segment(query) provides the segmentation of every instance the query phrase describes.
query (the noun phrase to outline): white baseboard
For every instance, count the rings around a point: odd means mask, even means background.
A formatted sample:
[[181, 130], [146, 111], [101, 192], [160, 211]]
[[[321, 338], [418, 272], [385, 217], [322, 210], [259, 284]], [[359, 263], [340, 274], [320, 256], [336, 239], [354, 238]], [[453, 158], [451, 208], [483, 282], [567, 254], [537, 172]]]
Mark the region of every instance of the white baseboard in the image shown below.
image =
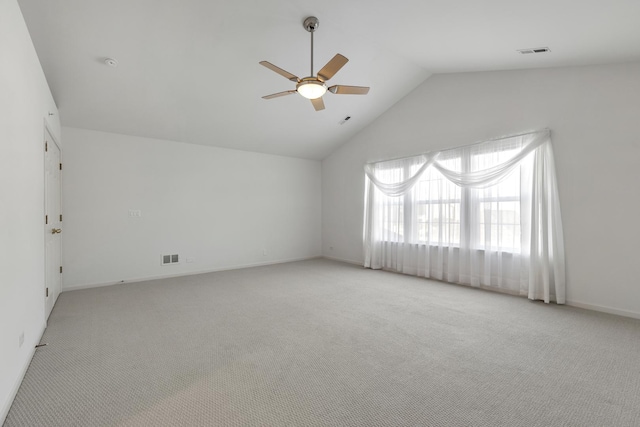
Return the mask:
[[[121, 281], [106, 282], [66, 287], [63, 288], [63, 292], [68, 291], [100, 287], [108, 286], [125, 283], [130, 283], [170, 278], [193, 275], [204, 274], [213, 272], [224, 271], [278, 264], [321, 258], [361, 266], [363, 266], [363, 262], [350, 259], [326, 255], [287, 259], [259, 263], [245, 264], [232, 266], [213, 269], [209, 269], [175, 274], [144, 277], [128, 279]], [[618, 309], [600, 305], [585, 303], [579, 301], [567, 300], [566, 305], [632, 318], [640, 319], [640, 312], [636, 312], [628, 310]]]
[[119, 281], [95, 283], [91, 284], [80, 285], [63, 287], [62, 292], [77, 290], [109, 286], [126, 283], [131, 283], [171, 278], [194, 275], [233, 270], [279, 264], [307, 260], [321, 258], [321, 256], [312, 256], [310, 257], [306, 257], [271, 261], [259, 263], [245, 264], [219, 268], [201, 270], [189, 272], [185, 272], [174, 274], [151, 276], [127, 279]]
[[573, 301], [567, 300], [565, 305], [596, 311], [627, 317], [638, 319], [640, 319], [640, 312], [636, 312], [628, 310], [618, 309], [606, 306], [585, 303], [577, 301]]
[[349, 259], [336, 257], [325, 255], [323, 255], [322, 258], [328, 259], [330, 260], [342, 262], [360, 266], [363, 266], [363, 263], [361, 261], [357, 261]]
[[[640, 312], [636, 312], [628, 310], [612, 308], [612, 307], [567, 300], [566, 305], [590, 310], [632, 318], [640, 319]], [[356, 265], [363, 266], [363, 262], [342, 258], [325, 255], [323, 255], [322, 258]], [[487, 290], [502, 293], [506, 293], [495, 289], [487, 287], [480, 287]], [[471, 287], [466, 285], [460, 285], [462, 286]], [[510, 294], [508, 291], [506, 294]]]
[[39, 334], [37, 339], [32, 344], [32, 348], [29, 355], [25, 360], [23, 365], [6, 401], [3, 405], [2, 410], [0, 413], [0, 426], [3, 425], [14, 400], [21, 385], [28, 368], [32, 360], [36, 350], [36, 346], [41, 340], [43, 335], [46, 328], [46, 321], [42, 326]]

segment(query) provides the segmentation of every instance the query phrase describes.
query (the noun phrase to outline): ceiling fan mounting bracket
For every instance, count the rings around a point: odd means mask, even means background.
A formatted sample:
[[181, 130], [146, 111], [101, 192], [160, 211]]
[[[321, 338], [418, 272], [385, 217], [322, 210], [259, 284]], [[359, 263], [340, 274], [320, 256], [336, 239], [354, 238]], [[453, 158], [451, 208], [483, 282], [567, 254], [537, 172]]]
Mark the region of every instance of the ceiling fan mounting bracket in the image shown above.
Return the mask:
[[303, 26], [307, 32], [313, 32], [317, 29], [319, 25], [319, 21], [317, 17], [311, 16], [312, 17], [307, 17], [303, 22]]

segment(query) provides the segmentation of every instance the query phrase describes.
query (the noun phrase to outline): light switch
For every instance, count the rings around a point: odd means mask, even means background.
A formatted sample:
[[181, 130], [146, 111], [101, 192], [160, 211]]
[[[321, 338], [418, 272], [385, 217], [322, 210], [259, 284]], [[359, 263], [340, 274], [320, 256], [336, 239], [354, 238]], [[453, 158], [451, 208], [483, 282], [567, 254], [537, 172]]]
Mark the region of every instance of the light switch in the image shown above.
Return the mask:
[[142, 215], [141, 210], [136, 210], [130, 209], [129, 212], [129, 217], [141, 217]]

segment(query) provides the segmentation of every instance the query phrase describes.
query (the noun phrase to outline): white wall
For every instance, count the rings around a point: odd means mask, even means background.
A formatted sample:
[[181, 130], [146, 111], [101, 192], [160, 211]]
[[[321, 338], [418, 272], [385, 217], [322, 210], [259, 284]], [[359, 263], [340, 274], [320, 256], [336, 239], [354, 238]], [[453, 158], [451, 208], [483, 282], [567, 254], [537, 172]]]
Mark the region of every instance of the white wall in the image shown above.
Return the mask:
[[533, 70], [434, 75], [352, 140], [323, 161], [323, 255], [362, 263], [362, 229], [364, 182], [363, 163], [462, 145], [494, 137], [547, 127], [551, 129], [556, 159], [567, 255], [567, 300], [572, 304], [640, 318], [640, 265], [638, 261], [640, 193], [640, 63], [631, 64]]
[[[111, 283], [240, 267], [321, 256], [321, 162], [78, 129], [64, 127], [63, 133], [65, 140], [63, 179], [63, 241], [64, 289]], [[161, 266], [160, 255], [177, 253], [183, 258], [179, 265]], [[141, 210], [142, 218], [129, 218], [129, 210]]]
[[[59, 136], [59, 124], [57, 111], [16, 0], [0, 0], [0, 146], [3, 160], [0, 169], [0, 222], [3, 228], [0, 234], [0, 425], [4, 420], [14, 396], [45, 326], [44, 309], [44, 125], [46, 117], [55, 136]], [[24, 344], [19, 348], [19, 335], [24, 332]], [[48, 111], [56, 114], [48, 119]]]

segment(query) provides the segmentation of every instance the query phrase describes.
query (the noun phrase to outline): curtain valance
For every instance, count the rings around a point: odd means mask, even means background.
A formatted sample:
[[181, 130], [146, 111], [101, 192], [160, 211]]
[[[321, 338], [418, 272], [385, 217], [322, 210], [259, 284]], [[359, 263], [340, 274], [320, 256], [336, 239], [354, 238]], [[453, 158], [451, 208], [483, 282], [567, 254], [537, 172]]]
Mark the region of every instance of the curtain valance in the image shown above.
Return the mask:
[[[515, 156], [504, 162], [483, 170], [463, 172], [452, 170], [444, 166], [437, 158], [442, 154], [453, 154], [461, 150], [460, 148], [422, 154], [422, 155], [392, 160], [396, 162], [403, 160], [410, 160], [422, 164], [411, 176], [400, 182], [388, 183], [382, 182], [376, 175], [376, 170], [383, 169], [388, 165], [389, 161], [365, 164], [365, 172], [367, 176], [376, 187], [387, 196], [395, 197], [404, 194], [412, 188], [426, 169], [433, 165], [446, 179], [461, 187], [482, 188], [494, 185], [503, 179], [525, 158], [544, 143], [550, 141], [550, 131], [547, 129], [518, 136], [527, 137], [527, 142]], [[515, 137], [506, 137], [505, 140]]]

